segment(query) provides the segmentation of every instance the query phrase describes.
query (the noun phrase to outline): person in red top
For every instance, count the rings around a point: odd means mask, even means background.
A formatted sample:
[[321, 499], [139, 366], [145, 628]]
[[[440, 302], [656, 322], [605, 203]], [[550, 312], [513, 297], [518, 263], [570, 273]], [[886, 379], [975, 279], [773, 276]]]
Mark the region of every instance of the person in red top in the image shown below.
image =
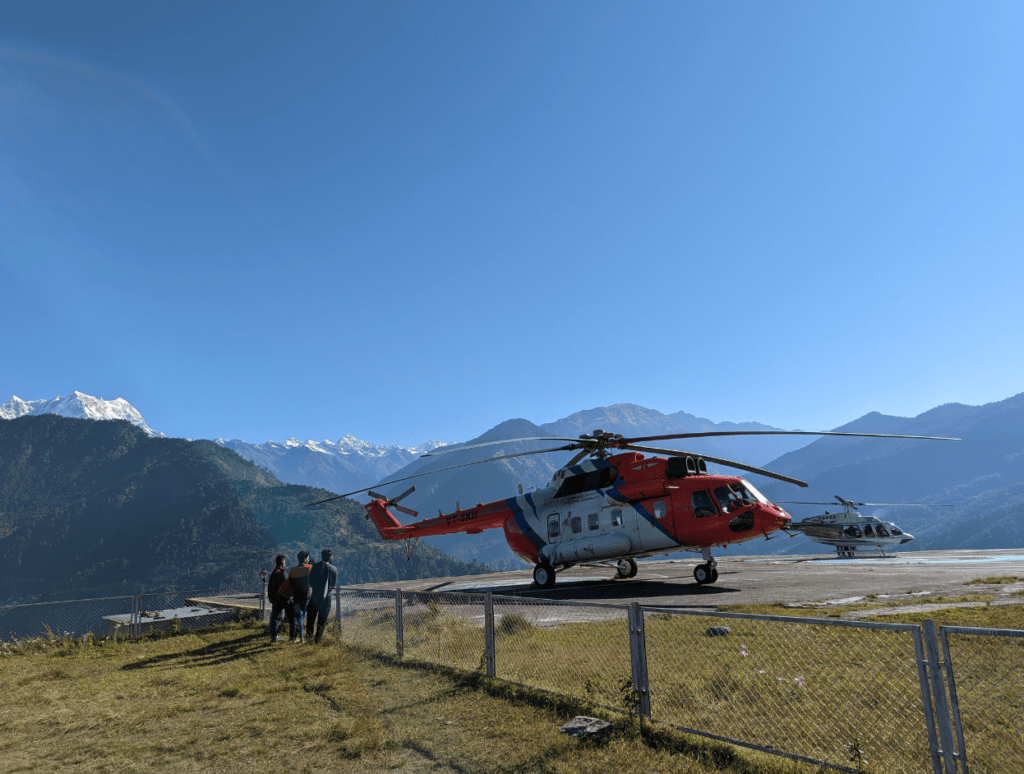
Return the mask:
[[275, 560], [276, 566], [269, 576], [267, 587], [268, 598], [272, 605], [269, 625], [271, 642], [283, 642], [284, 638], [277, 636], [283, 615], [287, 616], [290, 629], [294, 630], [293, 611], [291, 600], [292, 593], [285, 569], [286, 556], [278, 554]]
[[300, 551], [297, 556], [299, 564], [289, 570], [288, 579], [293, 595], [292, 599], [293, 617], [291, 635], [291, 642], [303, 643], [303, 629], [305, 621], [306, 609], [311, 595], [310, 576], [312, 565], [309, 560], [309, 551]]

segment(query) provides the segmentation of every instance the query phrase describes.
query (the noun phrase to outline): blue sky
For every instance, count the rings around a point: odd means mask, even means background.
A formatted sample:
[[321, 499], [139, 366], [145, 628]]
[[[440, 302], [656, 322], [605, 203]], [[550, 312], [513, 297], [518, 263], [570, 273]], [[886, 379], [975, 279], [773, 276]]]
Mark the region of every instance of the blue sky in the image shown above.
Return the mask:
[[346, 433], [382, 444], [467, 439], [510, 417], [549, 422], [578, 410], [621, 402], [733, 421], [756, 420], [787, 428], [828, 429], [873, 410], [910, 416], [945, 402], [986, 403], [1024, 391], [1024, 6], [1018, 3], [563, 2], [97, 3], [0, 2], [0, 400], [53, 398], [73, 390], [132, 402], [156, 430], [187, 437], [336, 439]]

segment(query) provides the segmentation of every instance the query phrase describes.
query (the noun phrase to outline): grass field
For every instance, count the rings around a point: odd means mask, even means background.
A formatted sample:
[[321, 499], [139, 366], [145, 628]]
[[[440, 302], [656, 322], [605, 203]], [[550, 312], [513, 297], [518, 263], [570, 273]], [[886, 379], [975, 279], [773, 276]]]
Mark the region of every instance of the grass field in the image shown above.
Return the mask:
[[635, 723], [619, 714], [611, 736], [601, 743], [579, 743], [557, 730], [585, 707], [474, 676], [376, 658], [346, 646], [270, 645], [259, 623], [236, 623], [188, 633], [128, 640], [39, 640], [0, 645], [0, 728], [0, 771], [5, 772], [286, 772], [475, 772], [502, 774], [611, 772], [675, 774], [795, 774], [816, 769], [678, 735], [648, 733], [646, 741], [639, 737]]
[[[645, 616], [653, 725], [639, 734], [637, 721], [621, 712], [630, 706], [628, 629], [620, 616], [550, 624], [543, 606], [518, 605], [496, 609], [495, 644], [497, 677], [532, 689], [485, 678], [484, 635], [468, 604], [457, 613], [436, 602], [411, 607], [404, 615], [404, 662], [396, 657], [394, 606], [362, 611], [344, 621], [344, 645], [270, 645], [259, 623], [238, 623], [193, 632], [128, 640], [48, 638], [0, 645], [0, 772], [84, 771], [492, 772], [503, 774], [610, 772], [792, 774], [818, 771], [816, 767], [680, 733], [667, 725], [696, 729], [850, 766], [852, 743], [863, 749], [867, 772], [928, 771], [927, 750], [911, 635], [901, 631], [656, 613]], [[968, 735], [968, 751], [992, 771], [1014, 771], [1002, 764], [1024, 755], [1019, 725], [1024, 702], [1018, 676], [1024, 666], [1024, 641], [960, 635], [951, 644]], [[1024, 630], [1024, 605], [1005, 605], [884, 616], [883, 623], [915, 623], [923, 617], [954, 625]], [[600, 744], [574, 742], [556, 730], [578, 713], [603, 716], [615, 723], [612, 735]], [[707, 636], [711, 624], [728, 624], [729, 636]], [[749, 612], [792, 615], [790, 608]]]

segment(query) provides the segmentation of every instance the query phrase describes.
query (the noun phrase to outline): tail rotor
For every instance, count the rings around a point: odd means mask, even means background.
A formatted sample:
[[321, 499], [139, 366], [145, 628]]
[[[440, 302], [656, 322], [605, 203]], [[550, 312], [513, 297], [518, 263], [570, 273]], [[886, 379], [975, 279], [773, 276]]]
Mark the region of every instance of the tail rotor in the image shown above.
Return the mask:
[[368, 492], [369, 496], [375, 499], [384, 501], [384, 508], [392, 508], [414, 518], [418, 516], [418, 512], [408, 508], [399, 504], [400, 501], [405, 498], [416, 490], [416, 486], [414, 485], [403, 493], [393, 498], [389, 498], [385, 495], [377, 493], [372, 490]]

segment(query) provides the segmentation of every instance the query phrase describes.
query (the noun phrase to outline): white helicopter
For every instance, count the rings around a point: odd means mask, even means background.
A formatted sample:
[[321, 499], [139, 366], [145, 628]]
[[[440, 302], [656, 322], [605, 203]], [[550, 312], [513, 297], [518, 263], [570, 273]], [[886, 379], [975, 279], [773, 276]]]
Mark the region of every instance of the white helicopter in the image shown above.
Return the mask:
[[[816, 543], [834, 546], [839, 557], [850, 558], [855, 556], [858, 547], [876, 549], [883, 558], [888, 556], [887, 549], [910, 542], [915, 536], [905, 532], [891, 522], [883, 522], [876, 517], [864, 515], [857, 509], [862, 506], [917, 506], [922, 507], [932, 504], [910, 503], [865, 503], [848, 501], [836, 495], [835, 499], [844, 507], [842, 513], [831, 513], [827, 511], [823, 514], [792, 523], [788, 528], [802, 533]], [[781, 504], [832, 505], [834, 503], [786, 502]], [[951, 507], [948, 503], [934, 507]]]

